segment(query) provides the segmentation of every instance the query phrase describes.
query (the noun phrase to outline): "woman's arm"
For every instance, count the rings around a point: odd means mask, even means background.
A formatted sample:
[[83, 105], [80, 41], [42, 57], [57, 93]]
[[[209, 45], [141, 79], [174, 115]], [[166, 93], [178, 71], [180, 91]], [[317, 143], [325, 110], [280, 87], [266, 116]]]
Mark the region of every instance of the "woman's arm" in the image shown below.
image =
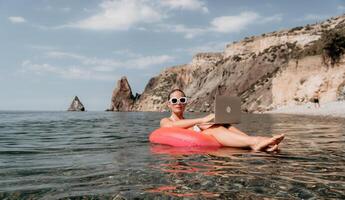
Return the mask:
[[171, 120], [167, 118], [163, 118], [160, 122], [160, 126], [163, 127], [173, 127], [188, 128], [193, 126], [196, 124], [206, 123], [210, 121], [214, 118], [214, 114], [210, 114], [205, 117], [192, 119], [184, 119], [176, 121], [171, 121]]

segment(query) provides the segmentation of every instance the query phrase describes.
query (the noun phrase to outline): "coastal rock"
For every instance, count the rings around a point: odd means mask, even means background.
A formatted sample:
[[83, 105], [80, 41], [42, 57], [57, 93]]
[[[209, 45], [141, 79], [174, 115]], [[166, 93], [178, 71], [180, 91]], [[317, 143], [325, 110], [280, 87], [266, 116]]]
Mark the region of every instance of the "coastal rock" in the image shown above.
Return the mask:
[[334, 67], [327, 67], [323, 62], [321, 56], [309, 56], [298, 60], [297, 66], [295, 60], [290, 60], [286, 68], [272, 79], [272, 106], [277, 107], [297, 105], [308, 103], [316, 91], [320, 91], [320, 103], [335, 101], [341, 99], [341, 86], [345, 79], [345, 62], [343, 60]]
[[127, 77], [123, 76], [117, 83], [117, 85], [113, 92], [112, 97], [110, 109], [107, 110], [110, 111], [131, 111], [135, 100], [138, 100], [140, 97], [140, 95], [138, 94], [134, 97], [132, 93], [132, 91], [127, 79]]
[[85, 107], [84, 106], [81, 102], [77, 96], [75, 96], [69, 108], [68, 107], [68, 111], [85, 111]]
[[224, 58], [224, 54], [222, 52], [218, 52], [210, 53], [212, 52], [208, 52], [206, 53], [198, 53], [195, 55], [193, 57], [191, 65], [194, 66], [200, 66], [215, 65], [219, 62]]
[[312, 48], [322, 38], [322, 34], [337, 27], [345, 27], [345, 16], [331, 18], [321, 23], [274, 32], [246, 38], [244, 40], [227, 45], [224, 52], [209, 52], [196, 54], [190, 63], [167, 68], [155, 77], [151, 78], [139, 98], [134, 98], [131, 92], [121, 92], [113, 93], [112, 104], [117, 104], [121, 98], [127, 106], [117, 106], [122, 109], [112, 109], [116, 111], [167, 111], [167, 95], [172, 89], [177, 88], [184, 90], [189, 99], [187, 110], [198, 112], [212, 112], [215, 94], [240, 96], [242, 100], [242, 110], [249, 112], [262, 112], [286, 105], [306, 103], [315, 91], [320, 91], [320, 102], [334, 101], [342, 98], [343, 90], [342, 84], [345, 79], [345, 67], [344, 59], [340, 59], [338, 63], [331, 67], [322, 55], [315, 52]]

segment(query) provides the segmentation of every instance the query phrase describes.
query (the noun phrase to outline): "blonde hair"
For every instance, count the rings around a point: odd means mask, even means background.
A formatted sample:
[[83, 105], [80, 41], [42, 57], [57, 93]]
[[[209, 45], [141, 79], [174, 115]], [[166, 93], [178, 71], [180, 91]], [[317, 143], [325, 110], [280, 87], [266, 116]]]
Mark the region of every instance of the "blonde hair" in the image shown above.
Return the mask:
[[181, 92], [185, 98], [187, 96], [185, 94], [181, 89], [177, 88], [175, 89], [174, 89], [171, 91], [170, 92], [168, 96], [168, 101], [170, 98], [171, 94], [177, 91]]

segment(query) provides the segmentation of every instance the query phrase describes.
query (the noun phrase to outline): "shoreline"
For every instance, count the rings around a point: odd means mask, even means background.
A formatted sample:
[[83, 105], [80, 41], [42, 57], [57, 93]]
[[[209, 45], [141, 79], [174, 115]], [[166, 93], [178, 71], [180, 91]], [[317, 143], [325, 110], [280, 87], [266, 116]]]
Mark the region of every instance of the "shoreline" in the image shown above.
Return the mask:
[[297, 105], [285, 106], [269, 111], [264, 112], [264, 113], [273, 114], [289, 114], [304, 115], [321, 116], [334, 117], [338, 117], [345, 118], [345, 101], [336, 101], [332, 102], [320, 103], [320, 108], [315, 108], [315, 107], [314, 103], [309, 103], [301, 105]]
[[[314, 103], [309, 103], [311, 102], [301, 105], [293, 105], [283, 106], [279, 108], [272, 110], [263, 112], [262, 114], [287, 114], [313, 116], [321, 116], [330, 117], [345, 118], [345, 101], [336, 101], [332, 102], [320, 103], [320, 108], [315, 108], [315, 107]], [[0, 110], [0, 112], [59, 112], [63, 113], [69, 111], [63, 110]], [[161, 113], [163, 111], [124, 111], [127, 113], [132, 113], [153, 112], [157, 112]], [[115, 111], [95, 110], [90, 110], [86, 112], [99, 112], [112, 113]], [[197, 112], [189, 112], [192, 113], [199, 113]], [[78, 112], [71, 112], [74, 113], [80, 113]], [[254, 113], [259, 114], [259, 113], [254, 112]], [[188, 111], [185, 113], [189, 113]]]

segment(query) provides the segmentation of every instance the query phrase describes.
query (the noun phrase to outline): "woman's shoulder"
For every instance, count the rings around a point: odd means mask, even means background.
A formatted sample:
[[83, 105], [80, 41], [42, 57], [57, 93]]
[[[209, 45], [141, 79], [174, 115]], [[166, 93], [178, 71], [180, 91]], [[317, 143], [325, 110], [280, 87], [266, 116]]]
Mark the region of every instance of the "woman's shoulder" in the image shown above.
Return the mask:
[[160, 121], [160, 126], [163, 127], [165, 123], [173, 121], [169, 118], [167, 116], [166, 118], [162, 118]]
[[161, 123], [164, 122], [171, 122], [172, 121], [169, 117], [165, 117], [161, 119]]

